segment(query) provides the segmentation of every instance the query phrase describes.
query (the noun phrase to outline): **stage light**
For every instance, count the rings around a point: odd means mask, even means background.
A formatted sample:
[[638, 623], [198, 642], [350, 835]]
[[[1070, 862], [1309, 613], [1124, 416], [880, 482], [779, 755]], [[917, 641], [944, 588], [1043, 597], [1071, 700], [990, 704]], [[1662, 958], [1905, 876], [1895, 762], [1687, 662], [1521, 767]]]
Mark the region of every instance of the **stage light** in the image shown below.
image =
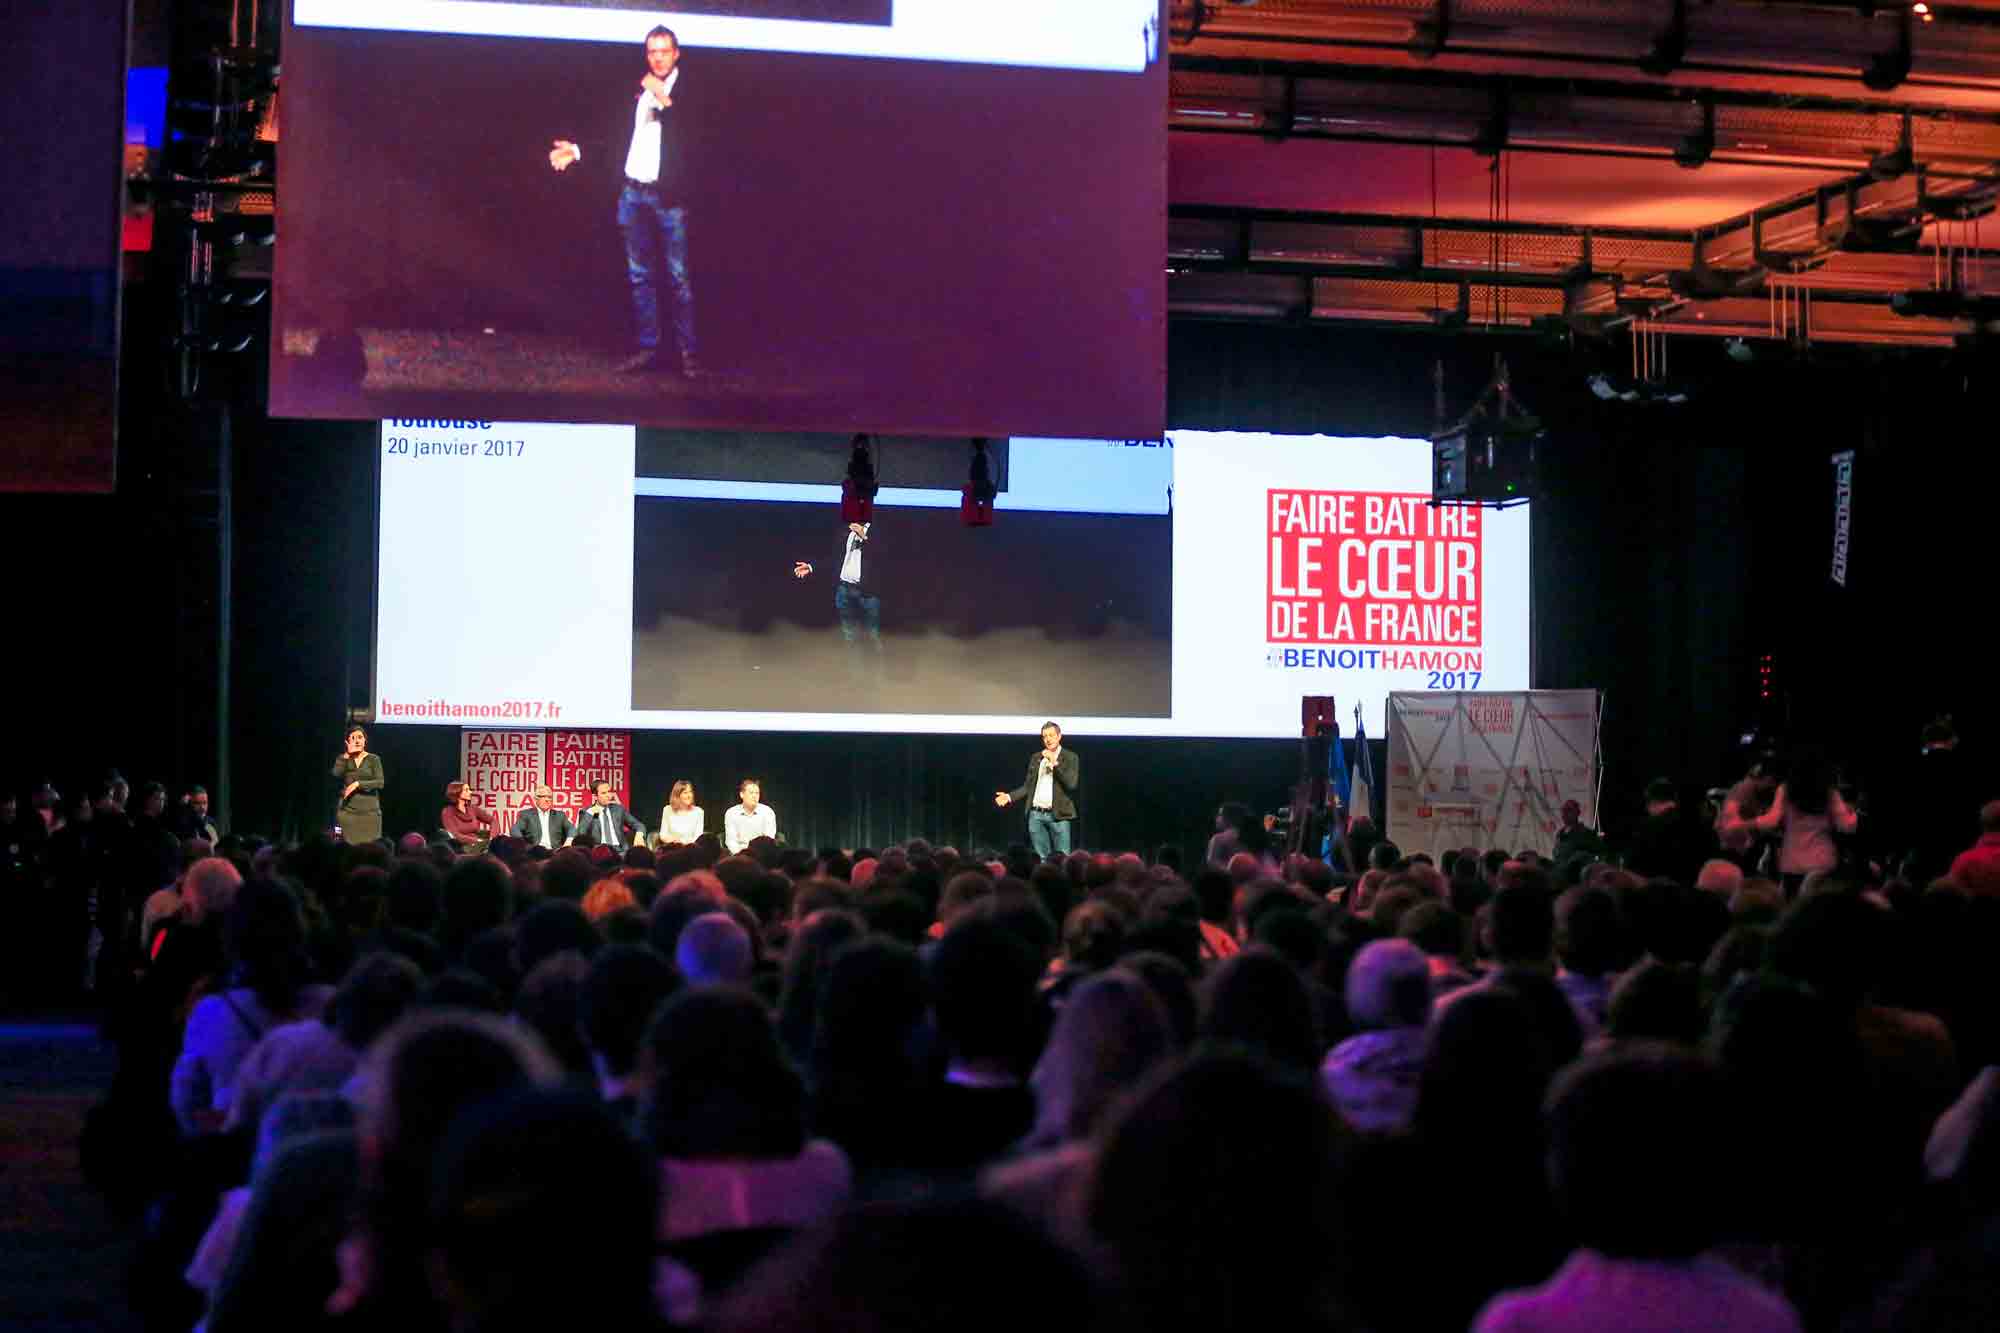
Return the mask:
[[988, 452], [988, 440], [984, 437], [974, 437], [971, 442], [972, 453], [968, 481], [962, 492], [961, 512], [962, 522], [969, 527], [992, 525], [997, 488], [992, 480]]
[[873, 502], [878, 490], [875, 470], [870, 455], [870, 436], [858, 432], [852, 437], [850, 458], [842, 485], [841, 509], [843, 521], [849, 523], [867, 523], [872, 521]]

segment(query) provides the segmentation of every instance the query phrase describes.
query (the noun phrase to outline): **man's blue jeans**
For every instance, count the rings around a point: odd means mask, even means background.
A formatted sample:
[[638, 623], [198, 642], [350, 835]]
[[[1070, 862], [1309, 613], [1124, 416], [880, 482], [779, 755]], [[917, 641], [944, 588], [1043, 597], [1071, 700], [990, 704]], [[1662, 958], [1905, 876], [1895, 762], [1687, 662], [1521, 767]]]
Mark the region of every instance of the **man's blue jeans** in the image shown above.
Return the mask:
[[878, 648], [880, 647], [880, 597], [863, 591], [853, 585], [836, 580], [834, 600], [843, 639], [851, 644], [864, 637]]
[[1056, 819], [1050, 811], [1031, 809], [1028, 814], [1028, 832], [1030, 843], [1038, 857], [1046, 858], [1053, 850], [1066, 855], [1071, 849], [1071, 821]]
[[689, 274], [686, 208], [666, 206], [654, 189], [628, 180], [618, 198], [617, 221], [623, 235], [633, 298], [636, 339], [640, 349], [658, 349], [662, 336], [659, 302], [660, 271], [662, 264], [674, 298], [673, 325], [682, 361], [691, 362], [695, 355], [694, 308]]

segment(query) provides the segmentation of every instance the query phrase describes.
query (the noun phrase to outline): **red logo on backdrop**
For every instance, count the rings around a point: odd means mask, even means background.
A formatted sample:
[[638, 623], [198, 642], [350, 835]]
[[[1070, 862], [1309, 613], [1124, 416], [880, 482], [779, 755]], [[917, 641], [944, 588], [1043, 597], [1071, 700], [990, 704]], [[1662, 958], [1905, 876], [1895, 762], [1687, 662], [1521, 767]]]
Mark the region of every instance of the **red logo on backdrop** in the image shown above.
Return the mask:
[[1512, 733], [1515, 729], [1514, 700], [1503, 696], [1479, 696], [1468, 699], [1466, 705], [1466, 716], [1471, 731], [1477, 734]]
[[1482, 514], [1477, 507], [1430, 507], [1424, 494], [1271, 489], [1267, 493], [1267, 641], [1279, 643], [1330, 643], [1385, 646], [1474, 647], [1482, 645]]

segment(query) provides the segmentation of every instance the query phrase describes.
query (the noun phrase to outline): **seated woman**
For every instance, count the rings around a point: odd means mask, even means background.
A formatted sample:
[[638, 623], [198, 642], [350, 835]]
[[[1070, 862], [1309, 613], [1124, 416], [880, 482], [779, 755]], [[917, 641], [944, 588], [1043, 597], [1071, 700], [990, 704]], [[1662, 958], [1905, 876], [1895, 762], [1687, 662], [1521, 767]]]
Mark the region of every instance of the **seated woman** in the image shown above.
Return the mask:
[[472, 806], [470, 788], [463, 780], [455, 780], [445, 786], [446, 804], [440, 815], [440, 824], [457, 848], [464, 850], [482, 848], [493, 835], [494, 817], [490, 811]]
[[670, 846], [693, 845], [705, 830], [705, 814], [703, 809], [695, 804], [695, 793], [691, 782], [685, 779], [674, 782], [667, 802], [662, 811], [657, 838], [657, 846], [663, 847]]

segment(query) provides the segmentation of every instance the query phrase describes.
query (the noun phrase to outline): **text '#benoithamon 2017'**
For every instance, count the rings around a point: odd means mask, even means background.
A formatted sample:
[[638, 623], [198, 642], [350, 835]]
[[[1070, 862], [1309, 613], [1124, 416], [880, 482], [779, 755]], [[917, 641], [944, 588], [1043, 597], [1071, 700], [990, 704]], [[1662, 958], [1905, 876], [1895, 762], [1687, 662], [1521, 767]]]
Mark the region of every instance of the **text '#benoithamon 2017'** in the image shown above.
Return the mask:
[[1423, 494], [1405, 493], [1274, 489], [1267, 491], [1267, 642], [1472, 647], [1482, 644], [1482, 521], [1477, 507], [1431, 507]]

